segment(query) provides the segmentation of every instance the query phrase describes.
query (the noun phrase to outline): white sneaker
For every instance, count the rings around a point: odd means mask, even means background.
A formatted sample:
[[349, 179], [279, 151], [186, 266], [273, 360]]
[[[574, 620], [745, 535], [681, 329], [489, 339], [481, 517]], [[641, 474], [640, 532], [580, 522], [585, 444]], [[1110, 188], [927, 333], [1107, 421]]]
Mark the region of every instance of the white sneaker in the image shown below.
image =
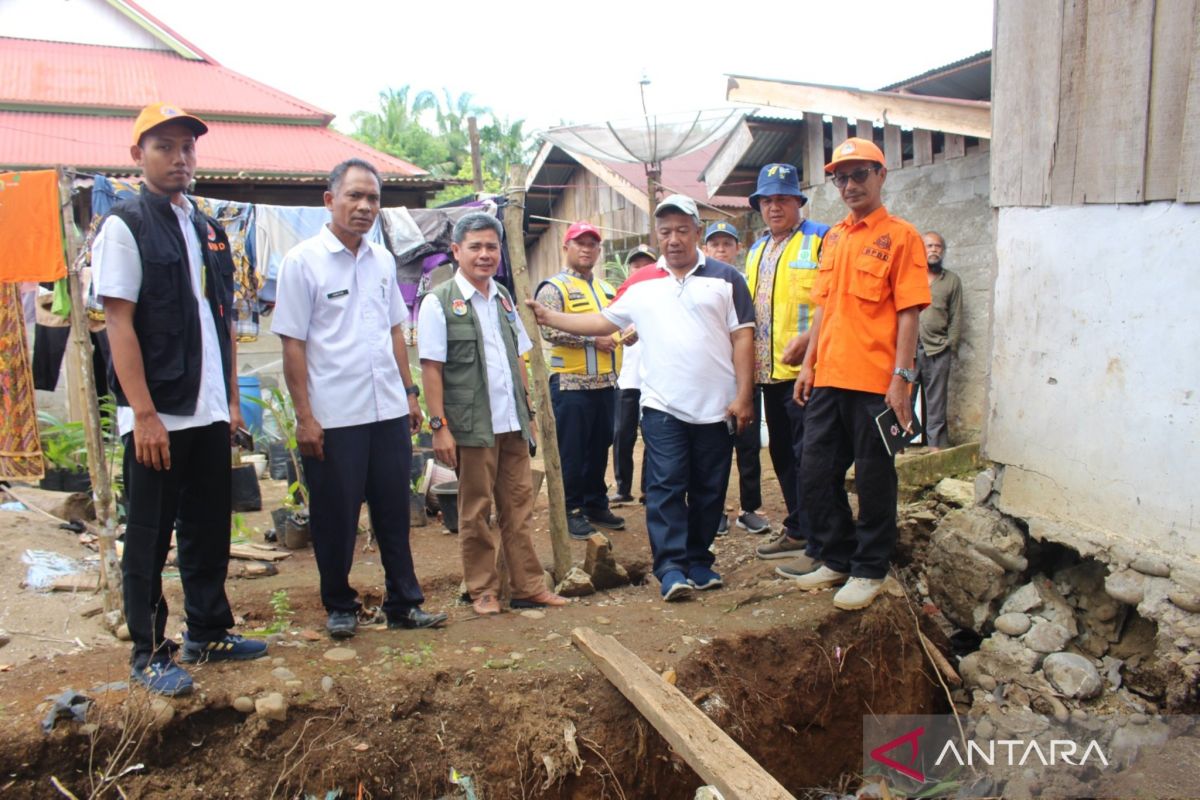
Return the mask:
[[795, 584], [806, 590], [831, 588], [846, 583], [849, 578], [848, 573], [842, 573], [823, 565], [809, 573], [792, 578]]
[[883, 579], [871, 579], [852, 577], [845, 584], [834, 596], [834, 607], [844, 610], [857, 610], [865, 608], [871, 604], [881, 591], [884, 581]]

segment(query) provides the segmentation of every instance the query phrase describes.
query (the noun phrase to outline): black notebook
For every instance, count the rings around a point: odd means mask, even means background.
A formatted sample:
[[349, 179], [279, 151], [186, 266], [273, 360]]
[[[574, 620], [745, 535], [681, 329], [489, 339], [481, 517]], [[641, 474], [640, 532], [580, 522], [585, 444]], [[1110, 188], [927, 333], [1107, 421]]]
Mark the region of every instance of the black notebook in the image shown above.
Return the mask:
[[923, 426], [914, 414], [911, 421], [911, 432], [906, 432], [899, 422], [895, 411], [890, 407], [875, 417], [876, 424], [888, 454], [893, 456], [902, 451], [916, 438], [923, 434]]

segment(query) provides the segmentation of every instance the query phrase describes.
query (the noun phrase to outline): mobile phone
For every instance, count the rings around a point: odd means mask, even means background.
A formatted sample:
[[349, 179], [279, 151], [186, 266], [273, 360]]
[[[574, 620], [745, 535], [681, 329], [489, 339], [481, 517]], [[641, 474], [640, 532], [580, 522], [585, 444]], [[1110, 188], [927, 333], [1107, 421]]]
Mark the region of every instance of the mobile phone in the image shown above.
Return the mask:
[[729, 415], [726, 419], [727, 430], [731, 436], [737, 434], [737, 420], [735, 416]]
[[249, 430], [243, 427], [238, 427], [235, 432], [233, 439], [235, 445], [245, 450], [253, 450], [254, 446], [253, 437]]
[[537, 448], [537, 444], [532, 438], [528, 441], [529, 453], [531, 458], [536, 456]]

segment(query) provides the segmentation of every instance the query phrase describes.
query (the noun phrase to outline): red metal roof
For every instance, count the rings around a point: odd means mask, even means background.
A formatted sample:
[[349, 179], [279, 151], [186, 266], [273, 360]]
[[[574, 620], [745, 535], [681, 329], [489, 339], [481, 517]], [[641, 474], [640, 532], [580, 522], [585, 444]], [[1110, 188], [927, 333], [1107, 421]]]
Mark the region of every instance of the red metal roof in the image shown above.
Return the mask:
[[[212, 122], [208, 133], [198, 141], [198, 176], [245, 174], [249, 177], [263, 175], [325, 175], [337, 163], [353, 156], [373, 162], [385, 178], [425, 177], [429, 173], [410, 163], [386, 154], [323, 126], [232, 122]], [[64, 165], [86, 170], [129, 172], [136, 170], [129, 153], [133, 117], [97, 116], [0, 111], [0, 168], [22, 168]]]
[[[681, 193], [695, 200], [700, 204], [727, 209], [749, 209], [749, 203], [746, 197], [719, 195], [709, 198], [705, 184], [698, 177], [719, 149], [723, 142], [716, 142], [683, 156], [663, 161], [659, 182], [667, 193]], [[612, 162], [604, 161], [605, 165], [644, 192], [647, 182], [644, 166], [639, 164]]]
[[9, 106], [128, 110], [134, 112], [153, 102], [167, 101], [202, 116], [206, 114], [263, 118], [307, 119], [328, 124], [334, 115], [215, 63], [187, 59], [171, 51], [125, 48], [0, 37], [0, 103]]

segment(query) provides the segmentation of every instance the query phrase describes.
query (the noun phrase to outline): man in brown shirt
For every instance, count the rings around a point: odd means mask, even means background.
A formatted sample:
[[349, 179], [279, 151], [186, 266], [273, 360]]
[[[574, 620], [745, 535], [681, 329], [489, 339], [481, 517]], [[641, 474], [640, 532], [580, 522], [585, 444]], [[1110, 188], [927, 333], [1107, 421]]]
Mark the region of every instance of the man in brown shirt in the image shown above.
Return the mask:
[[960, 278], [953, 272], [944, 268], [943, 262], [946, 246], [943, 238], [938, 232], [928, 231], [923, 237], [928, 264], [928, 276], [932, 301], [920, 314], [917, 365], [921, 383], [924, 388], [927, 443], [933, 452], [949, 446], [946, 424], [949, 378], [952, 356], [956, 351], [961, 337], [962, 321], [962, 287]]

